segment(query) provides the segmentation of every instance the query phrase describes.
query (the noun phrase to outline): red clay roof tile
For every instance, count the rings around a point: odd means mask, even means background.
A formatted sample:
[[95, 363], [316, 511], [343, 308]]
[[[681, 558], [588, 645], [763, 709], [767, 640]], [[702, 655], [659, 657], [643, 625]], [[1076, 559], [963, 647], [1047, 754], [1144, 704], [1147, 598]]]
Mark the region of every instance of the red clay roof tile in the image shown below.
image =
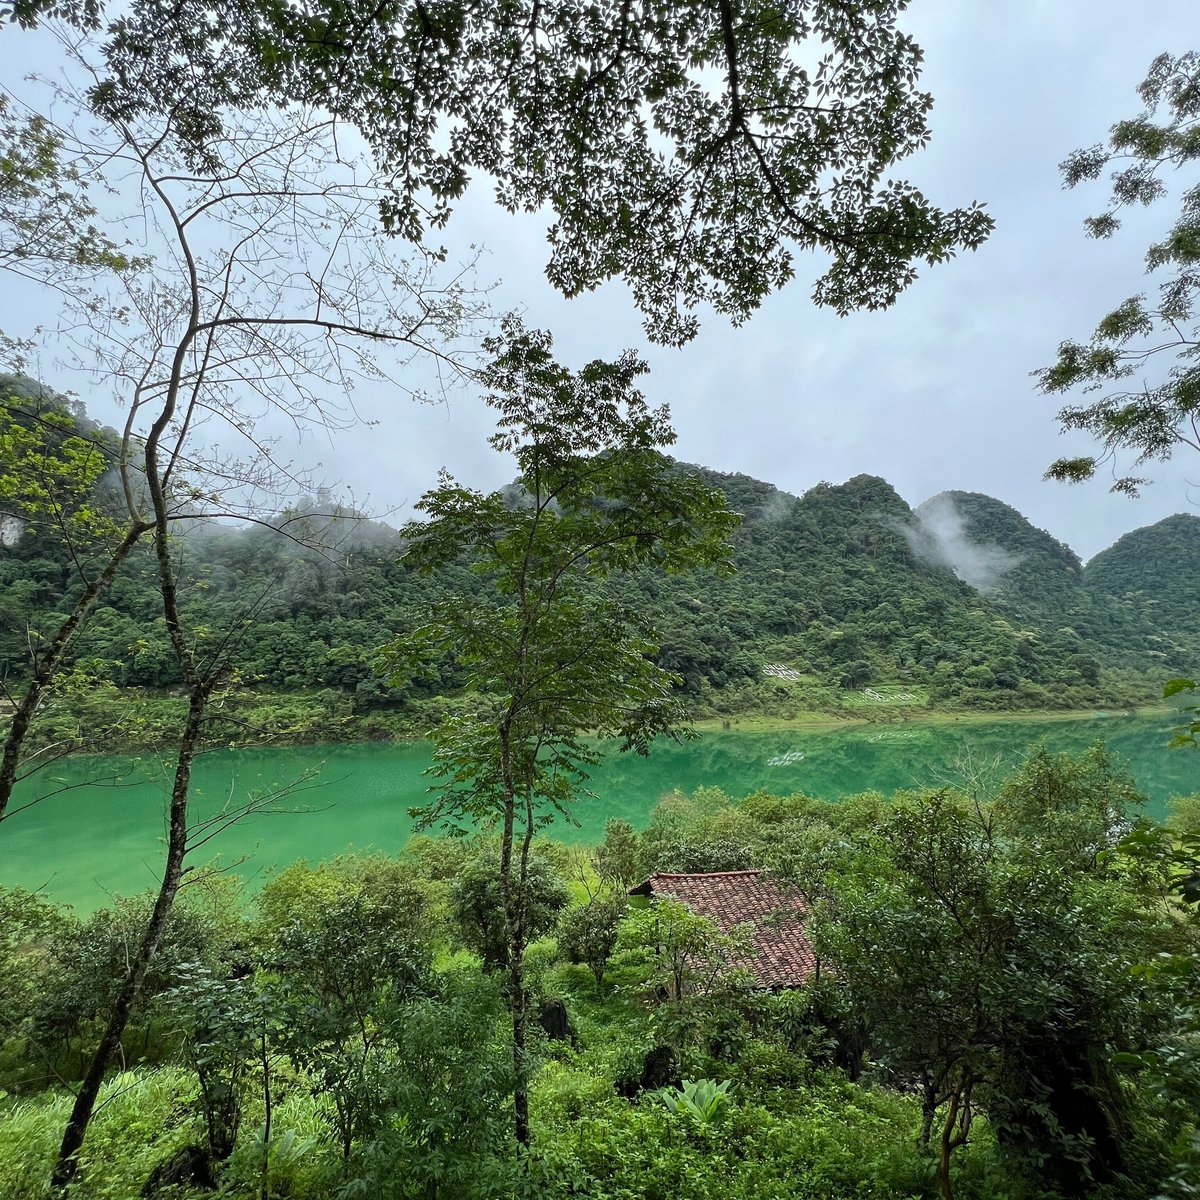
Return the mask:
[[746, 967], [764, 989], [802, 987], [816, 970], [816, 957], [804, 927], [808, 909], [802, 897], [766, 872], [758, 869], [697, 874], [656, 873], [630, 891], [632, 895], [667, 896], [687, 904], [693, 911], [716, 922], [725, 932], [737, 925], [751, 924], [753, 953], [738, 965]]

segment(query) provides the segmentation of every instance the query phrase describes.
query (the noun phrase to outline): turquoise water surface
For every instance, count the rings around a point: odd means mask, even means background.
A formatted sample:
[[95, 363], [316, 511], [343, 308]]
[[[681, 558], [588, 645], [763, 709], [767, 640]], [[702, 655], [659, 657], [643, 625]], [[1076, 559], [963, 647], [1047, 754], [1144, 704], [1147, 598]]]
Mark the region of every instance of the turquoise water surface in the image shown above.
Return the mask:
[[[711, 732], [685, 744], [659, 743], [648, 759], [612, 753], [597, 771], [576, 812], [578, 826], [559, 824], [556, 835], [575, 841], [599, 840], [606, 819], [619, 816], [640, 827], [663, 793], [714, 785], [737, 797], [761, 789], [833, 799], [870, 789], [892, 790], [951, 782], [958, 763], [1013, 765], [1033, 742], [1044, 742], [1054, 751], [1079, 751], [1100, 738], [1123, 758], [1149, 798], [1151, 815], [1164, 815], [1170, 795], [1200, 792], [1200, 752], [1167, 749], [1173, 718], [1167, 714], [1155, 718], [1115, 716], [1057, 720], [953, 721], [753, 732]], [[197, 762], [192, 815], [202, 819], [253, 794], [282, 794], [269, 812], [257, 813], [217, 833], [196, 852], [195, 862], [218, 857], [252, 883], [273, 867], [299, 859], [320, 860], [352, 848], [396, 851], [414, 827], [407, 810], [428, 799], [430, 747], [421, 743], [323, 746], [205, 753]], [[14, 807], [30, 805], [0, 826], [0, 884], [43, 889], [53, 898], [89, 911], [114, 894], [131, 894], [156, 885], [160, 866], [170, 763], [144, 755], [129, 759], [84, 757], [63, 761], [26, 782], [14, 798]]]

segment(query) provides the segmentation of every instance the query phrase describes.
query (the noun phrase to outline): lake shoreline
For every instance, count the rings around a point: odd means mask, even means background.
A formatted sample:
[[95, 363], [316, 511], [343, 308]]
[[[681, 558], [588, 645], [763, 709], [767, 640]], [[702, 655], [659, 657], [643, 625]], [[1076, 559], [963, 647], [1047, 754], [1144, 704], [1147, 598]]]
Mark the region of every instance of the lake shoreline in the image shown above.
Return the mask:
[[[850, 731], [875, 727], [934, 727], [991, 723], [1054, 722], [1161, 717], [1176, 711], [1169, 706], [1159, 704], [1126, 709], [983, 710], [923, 709], [918, 711], [893, 709], [861, 715], [808, 711], [789, 718], [754, 713], [697, 717], [688, 724], [697, 734], [718, 733], [765, 733]], [[340, 729], [351, 736], [337, 737], [338, 729], [320, 731], [328, 736], [313, 736], [312, 730], [293, 737], [285, 730], [256, 741], [232, 741], [217, 737], [201, 746], [199, 755], [228, 750], [264, 750], [317, 749], [324, 747], [415, 746], [432, 740], [433, 727], [423, 732], [414, 729], [388, 730], [385, 736], [378, 728], [356, 728], [351, 720]], [[157, 740], [152, 744], [131, 743], [118, 749], [110, 744], [99, 749], [75, 748], [59, 755], [56, 761], [107, 758], [117, 755], [170, 755], [170, 748]], [[5, 714], [0, 712], [0, 735], [6, 727]]]
[[923, 710], [918, 714], [908, 715], [892, 710], [885, 716], [841, 716], [833, 714], [806, 713], [794, 718], [786, 718], [756, 715], [699, 718], [692, 723], [696, 732], [728, 732], [763, 733], [808, 730], [854, 729], [875, 726], [937, 726], [956, 723], [974, 724], [1039, 721], [1056, 722], [1165, 716], [1175, 711], [1164, 705], [1149, 705], [1130, 709], [1028, 710]]

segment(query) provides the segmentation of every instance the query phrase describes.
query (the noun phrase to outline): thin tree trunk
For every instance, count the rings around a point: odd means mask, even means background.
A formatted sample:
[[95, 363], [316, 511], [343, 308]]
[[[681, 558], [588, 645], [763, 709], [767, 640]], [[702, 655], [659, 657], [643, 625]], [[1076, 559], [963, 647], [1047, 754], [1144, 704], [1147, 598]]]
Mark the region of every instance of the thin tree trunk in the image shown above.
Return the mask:
[[527, 1149], [531, 1139], [529, 1119], [527, 1044], [528, 1022], [528, 1001], [524, 979], [524, 958], [526, 946], [526, 914], [529, 856], [534, 830], [529, 782], [524, 780], [525, 802], [525, 827], [519, 858], [519, 865], [514, 882], [514, 856], [517, 780], [513, 762], [510, 724], [507, 720], [500, 725], [501, 760], [504, 812], [501, 846], [500, 878], [508, 940], [508, 999], [513, 1024], [512, 1055], [514, 1074], [514, 1135], [519, 1147]]
[[30, 684], [14, 712], [5, 739], [3, 755], [0, 759], [0, 822], [4, 819], [15, 785], [20, 758], [29, 729], [46, 690], [50, 685], [72, 640], [99, 601], [109, 590], [121, 566], [150, 526], [142, 522], [131, 526], [122, 540], [112, 552], [109, 560], [99, 575], [89, 584], [52, 640], [38, 658]]
[[967, 1142], [973, 1114], [971, 1103], [972, 1084], [968, 1082], [965, 1086], [954, 1092], [950, 1097], [947, 1115], [942, 1128], [938, 1174], [943, 1200], [954, 1200], [950, 1172], [952, 1151]]
[[145, 443], [146, 478], [154, 510], [155, 550], [164, 617], [173, 650], [187, 684], [189, 701], [187, 716], [181, 736], [170, 801], [167, 851], [163, 876], [151, 916], [110, 1015], [106, 1030], [92, 1059], [68, 1121], [50, 1182], [53, 1193], [64, 1195], [78, 1170], [78, 1155], [83, 1146], [105, 1072], [122, 1039], [154, 954], [164, 931], [182, 880], [188, 835], [188, 806], [192, 765], [201, 742], [208, 703], [217, 678], [215, 665], [204, 679], [199, 672], [185, 634], [179, 612], [177, 583], [170, 550], [168, 504], [158, 463], [159, 440], [174, 412], [179, 364], [183, 351], [181, 342], [171, 394]]
[[524, 959], [527, 939], [526, 926], [528, 895], [528, 874], [530, 850], [534, 832], [531, 797], [526, 783], [525, 811], [525, 831], [520, 852], [514, 925], [510, 927], [510, 951], [512, 958], [510, 981], [512, 996], [514, 1065], [516, 1069], [514, 1092], [514, 1134], [519, 1145], [527, 1150], [531, 1141], [528, 1096], [528, 1077], [529, 1071], [527, 1053], [528, 997], [524, 981]]
[[152, 913], [115, 1002], [102, 1038], [92, 1058], [71, 1112], [51, 1179], [52, 1191], [61, 1194], [68, 1188], [78, 1171], [78, 1156], [84, 1142], [108, 1065], [119, 1047], [148, 970], [167, 923], [182, 880], [188, 830], [187, 812], [192, 764], [200, 742], [209, 693], [205, 686], [192, 691], [172, 788], [167, 853], [163, 876]]
[[260, 1179], [260, 1200], [269, 1200], [270, 1184], [270, 1153], [272, 1134], [273, 1108], [270, 1080], [270, 1064], [266, 1028], [265, 1023], [260, 1038], [261, 1065], [263, 1078], [264, 1119], [263, 1130], [263, 1154]]
[[516, 784], [511, 751], [511, 730], [507, 721], [500, 726], [501, 758], [504, 810], [501, 846], [500, 879], [508, 943], [508, 1000], [513, 1027], [512, 1056], [514, 1075], [514, 1136], [519, 1146], [529, 1146], [528, 1094], [525, 1059], [527, 1035], [527, 1023], [524, 981], [524, 942], [521, 915], [522, 902], [513, 880], [513, 860], [515, 821]]
[[953, 1146], [952, 1137], [958, 1114], [958, 1097], [956, 1093], [950, 1100], [948, 1112], [942, 1131], [938, 1175], [939, 1182], [944, 1200], [953, 1200], [952, 1182], [950, 1175], [950, 1163]]
[[528, 1065], [526, 1060], [527, 1044], [527, 1000], [524, 984], [524, 948], [513, 944], [509, 979], [511, 995], [510, 999], [513, 1025], [514, 1105], [514, 1135], [518, 1144], [526, 1149], [530, 1143], [528, 1095]]
[[936, 1101], [930, 1092], [926, 1089], [922, 1102], [922, 1124], [919, 1139], [919, 1145], [928, 1151], [931, 1138], [932, 1129], [936, 1114]]

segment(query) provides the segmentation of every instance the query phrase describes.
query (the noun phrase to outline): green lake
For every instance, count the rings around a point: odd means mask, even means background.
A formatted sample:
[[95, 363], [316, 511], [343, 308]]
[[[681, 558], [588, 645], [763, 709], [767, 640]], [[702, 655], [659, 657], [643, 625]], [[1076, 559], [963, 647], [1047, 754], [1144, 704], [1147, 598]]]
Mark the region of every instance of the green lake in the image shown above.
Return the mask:
[[[1042, 740], [1053, 751], [1077, 751], [1102, 738], [1126, 763], [1150, 799], [1150, 815], [1163, 816], [1170, 796], [1200, 791], [1200, 752], [1166, 749], [1174, 721], [1165, 713], [1157, 717], [1094, 717], [1065, 720], [952, 721], [759, 732], [711, 732], [683, 745], [659, 743], [649, 759], [613, 753], [592, 778], [592, 793], [578, 804], [576, 828], [560, 822], [555, 835], [569, 840], [598, 841], [607, 818], [621, 817], [640, 827], [664, 792], [716, 785], [736, 797], [761, 789], [832, 799], [870, 789], [885, 791], [951, 782], [956, 763], [1016, 762], [1029, 745]], [[414, 825], [407, 810], [425, 800], [430, 750], [426, 744], [382, 744], [209, 752], [196, 765], [193, 812], [200, 819], [253, 793], [273, 793], [301, 781], [271, 812], [260, 812], [215, 835], [194, 857], [201, 862], [218, 857], [252, 883], [273, 867], [302, 858], [316, 861], [352, 848], [394, 851], [403, 845]], [[28, 780], [14, 796], [13, 808], [28, 804], [0, 829], [0, 885], [42, 889], [52, 898], [90, 911], [111, 895], [143, 891], [157, 884], [170, 765], [145, 755], [133, 759], [81, 758], [63, 761]]]

